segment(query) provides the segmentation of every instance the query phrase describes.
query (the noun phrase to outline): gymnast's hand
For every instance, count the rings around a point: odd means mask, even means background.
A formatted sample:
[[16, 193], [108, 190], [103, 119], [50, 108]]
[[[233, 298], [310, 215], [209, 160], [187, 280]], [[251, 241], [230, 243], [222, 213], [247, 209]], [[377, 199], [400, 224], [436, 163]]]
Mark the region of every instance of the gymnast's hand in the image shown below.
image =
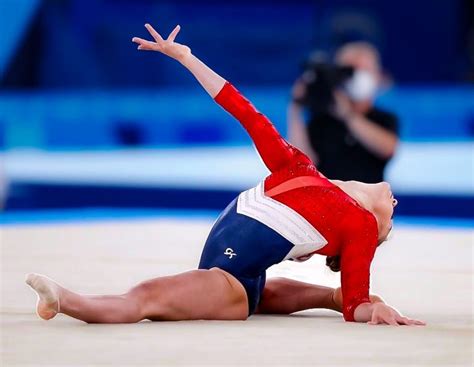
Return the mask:
[[167, 39], [163, 39], [159, 33], [148, 23], [144, 25], [148, 31], [155, 41], [155, 42], [150, 41], [137, 37], [132, 37], [132, 42], [137, 43], [138, 45], [137, 50], [153, 51], [157, 51], [162, 53], [178, 61], [182, 61], [185, 57], [191, 54], [191, 50], [188, 46], [178, 43], [174, 41], [176, 37], [180, 30], [180, 26], [178, 24], [174, 29], [169, 35]]
[[386, 324], [395, 326], [402, 325], [424, 325], [426, 324], [422, 321], [411, 319], [403, 316], [394, 309], [386, 304], [377, 302], [377, 303], [372, 304], [372, 311], [371, 320], [367, 323], [371, 325]]

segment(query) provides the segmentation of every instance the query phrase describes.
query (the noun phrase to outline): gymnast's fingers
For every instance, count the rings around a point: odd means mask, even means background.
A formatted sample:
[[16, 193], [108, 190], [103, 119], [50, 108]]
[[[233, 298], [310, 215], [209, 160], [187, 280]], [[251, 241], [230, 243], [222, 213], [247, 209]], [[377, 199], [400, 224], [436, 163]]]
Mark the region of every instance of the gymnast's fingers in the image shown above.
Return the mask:
[[398, 322], [402, 325], [407, 325], [411, 326], [412, 325], [416, 325], [421, 326], [426, 325], [423, 321], [412, 319], [411, 319], [407, 317], [400, 316], [397, 318], [397, 322]]
[[414, 319], [410, 319], [410, 321], [414, 324], [412, 325], [421, 326], [426, 326], [426, 322], [419, 320]]
[[157, 47], [156, 43], [151, 42], [137, 37], [133, 37], [135, 38], [132, 38], [132, 42], [136, 43], [139, 45], [138, 48], [140, 50], [153, 50]]
[[146, 23], [145, 26], [147, 30], [148, 30], [150, 34], [155, 40], [158, 44], [159, 44], [164, 41], [160, 34], [148, 23]]
[[371, 321], [368, 323], [373, 325], [378, 324], [387, 324], [393, 326], [399, 326], [399, 325], [395, 316], [393, 315], [381, 315], [377, 316], [373, 316]]
[[366, 323], [370, 325], [375, 325], [379, 324], [379, 318], [374, 314], [372, 314], [371, 320]]
[[141, 46], [141, 45], [137, 47], [137, 50], [144, 51], [155, 51], [154, 49], [150, 48], [147, 46]]
[[388, 325], [395, 326], [399, 326], [399, 324], [395, 318], [393, 317], [386, 319], [385, 321]]
[[153, 42], [137, 37], [133, 37], [132, 40], [132, 42], [139, 44], [147, 44], [147, 43], [151, 45], [152, 43]]
[[411, 320], [407, 318], [402, 316], [398, 316], [396, 319], [396, 322], [397, 320], [398, 324], [403, 325], [412, 325], [412, 324]]
[[180, 25], [177, 25], [170, 34], [167, 39], [167, 41], [175, 42], [174, 41], [175, 39], [180, 30]]
[[382, 324], [384, 323], [382, 319], [377, 316], [373, 315], [371, 320], [366, 323], [370, 325], [375, 325]]
[[408, 325], [411, 326], [416, 325], [416, 320], [411, 319], [409, 318], [405, 317], [403, 318], [404, 324], [404, 325]]

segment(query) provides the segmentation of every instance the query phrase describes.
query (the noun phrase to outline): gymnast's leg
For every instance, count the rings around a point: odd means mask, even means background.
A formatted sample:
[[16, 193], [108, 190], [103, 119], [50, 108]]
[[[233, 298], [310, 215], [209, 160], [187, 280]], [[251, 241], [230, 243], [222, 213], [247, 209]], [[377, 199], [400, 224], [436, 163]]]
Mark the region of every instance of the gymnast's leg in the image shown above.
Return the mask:
[[[277, 278], [272, 278], [268, 280], [263, 291], [261, 300], [256, 313], [267, 314], [289, 314], [307, 309], [322, 308], [342, 312], [342, 295], [341, 288], [332, 288], [303, 282], [281, 277]], [[372, 303], [379, 302], [384, 302], [378, 295], [369, 295], [370, 299]]]
[[279, 277], [268, 279], [263, 290], [262, 297], [256, 313], [267, 314], [290, 314], [298, 311], [315, 308], [322, 308], [335, 310], [340, 312], [341, 310], [339, 306], [335, 301], [333, 296], [336, 289], [298, 281], [286, 278]]
[[52, 319], [58, 312], [89, 323], [135, 323], [144, 319], [157, 320], [185, 320], [202, 319], [225, 320], [245, 320], [248, 315], [248, 304], [245, 290], [238, 280], [223, 270], [216, 268], [208, 270], [194, 270], [176, 275], [157, 278], [143, 282], [134, 287], [124, 294], [120, 295], [93, 296], [77, 294], [68, 290], [46, 277], [36, 274], [28, 274], [26, 281], [37, 293], [39, 297], [37, 308], [38, 315], [44, 319]]

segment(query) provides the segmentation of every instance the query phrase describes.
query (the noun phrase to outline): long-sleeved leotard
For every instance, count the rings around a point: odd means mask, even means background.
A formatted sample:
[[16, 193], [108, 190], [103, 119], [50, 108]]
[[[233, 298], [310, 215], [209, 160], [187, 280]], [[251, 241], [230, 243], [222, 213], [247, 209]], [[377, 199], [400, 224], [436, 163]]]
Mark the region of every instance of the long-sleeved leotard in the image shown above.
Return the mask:
[[378, 231], [375, 216], [357, 204], [353, 199], [323, 176], [316, 168], [308, 157], [283, 139], [270, 121], [262, 114], [228, 82], [216, 96], [215, 101], [236, 118], [248, 132], [265, 164], [271, 173], [264, 181], [264, 195], [290, 208], [301, 216], [322, 235], [327, 243], [316, 251], [311, 251], [301, 256], [305, 259], [314, 254], [330, 256], [341, 255], [341, 282], [343, 297], [343, 314], [346, 321], [354, 321], [354, 311], [360, 303], [369, 302], [369, 289], [370, 267], [377, 243]]

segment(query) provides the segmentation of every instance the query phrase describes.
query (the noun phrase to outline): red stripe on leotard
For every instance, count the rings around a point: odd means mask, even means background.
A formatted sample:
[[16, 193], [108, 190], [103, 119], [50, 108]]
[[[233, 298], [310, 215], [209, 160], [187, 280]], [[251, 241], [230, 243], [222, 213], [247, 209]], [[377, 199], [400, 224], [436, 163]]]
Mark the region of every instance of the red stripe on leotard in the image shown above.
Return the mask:
[[280, 184], [266, 191], [265, 194], [270, 197], [273, 197], [286, 192], [289, 191], [304, 187], [317, 186], [319, 187], [324, 186], [329, 187], [334, 185], [326, 179], [319, 176], [300, 176], [291, 179]]

